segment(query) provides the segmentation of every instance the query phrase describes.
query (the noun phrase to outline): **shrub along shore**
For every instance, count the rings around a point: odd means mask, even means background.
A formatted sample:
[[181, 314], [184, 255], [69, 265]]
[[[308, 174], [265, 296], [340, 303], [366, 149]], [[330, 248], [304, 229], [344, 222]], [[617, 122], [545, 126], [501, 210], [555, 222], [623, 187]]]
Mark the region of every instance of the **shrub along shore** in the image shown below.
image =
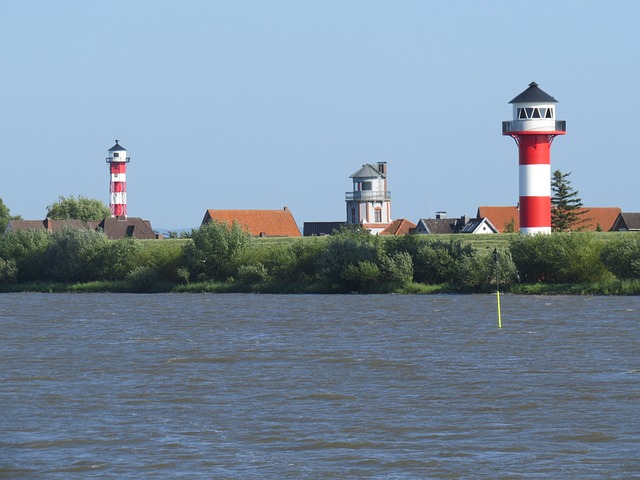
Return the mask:
[[428, 235], [374, 236], [361, 230], [345, 229], [330, 237], [312, 237], [280, 239], [254, 239], [238, 225], [211, 223], [192, 231], [190, 239], [140, 241], [135, 239], [110, 240], [101, 232], [69, 228], [52, 234], [42, 231], [9, 232], [0, 237], [0, 292], [140, 292], [375, 293], [419, 294], [438, 293], [487, 293], [499, 290], [504, 293], [547, 294], [640, 295], [640, 234], [634, 232], [616, 233], [559, 233], [532, 236], [508, 235]]

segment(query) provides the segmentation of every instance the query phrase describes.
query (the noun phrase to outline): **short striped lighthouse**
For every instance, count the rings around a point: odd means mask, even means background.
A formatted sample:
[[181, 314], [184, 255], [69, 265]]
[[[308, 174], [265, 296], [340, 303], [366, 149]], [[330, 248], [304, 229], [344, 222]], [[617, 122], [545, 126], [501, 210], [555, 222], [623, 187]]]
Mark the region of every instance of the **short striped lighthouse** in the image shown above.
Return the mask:
[[519, 201], [520, 233], [527, 235], [551, 232], [551, 181], [550, 148], [554, 138], [558, 135], [564, 135], [566, 131], [566, 121], [556, 120], [556, 99], [540, 89], [533, 81], [528, 88], [509, 102], [513, 107], [513, 121], [503, 121], [502, 134], [513, 137], [519, 149]]
[[110, 173], [110, 208], [112, 217], [122, 217], [126, 218], [127, 214], [126, 189], [126, 164], [131, 160], [126, 154], [126, 149], [119, 144], [117, 138], [116, 143], [108, 152], [110, 156], [105, 159], [109, 165]]

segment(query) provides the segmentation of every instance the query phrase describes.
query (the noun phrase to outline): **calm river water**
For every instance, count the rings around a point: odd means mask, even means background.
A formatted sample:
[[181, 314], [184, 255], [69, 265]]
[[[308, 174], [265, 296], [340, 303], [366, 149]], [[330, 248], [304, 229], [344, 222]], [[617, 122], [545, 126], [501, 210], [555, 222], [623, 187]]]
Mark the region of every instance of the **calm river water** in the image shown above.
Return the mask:
[[502, 330], [497, 328], [496, 300], [494, 295], [358, 296], [309, 295], [87, 294], [1, 294], [0, 305], [0, 478], [50, 478], [371, 479], [491, 478], [616, 479], [640, 478], [640, 297], [502, 296]]

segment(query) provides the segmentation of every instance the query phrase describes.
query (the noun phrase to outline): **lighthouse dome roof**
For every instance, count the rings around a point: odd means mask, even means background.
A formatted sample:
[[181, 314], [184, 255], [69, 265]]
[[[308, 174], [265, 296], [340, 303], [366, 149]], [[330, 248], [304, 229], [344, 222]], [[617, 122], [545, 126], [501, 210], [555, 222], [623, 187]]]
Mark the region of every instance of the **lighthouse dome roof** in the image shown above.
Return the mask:
[[528, 88], [513, 99], [509, 102], [510, 104], [521, 103], [559, 103], [556, 99], [539, 88], [537, 82], [531, 82]]
[[116, 140], [116, 144], [108, 150], [109, 152], [116, 151], [126, 151], [126, 148], [120, 145], [119, 146], [118, 140]]

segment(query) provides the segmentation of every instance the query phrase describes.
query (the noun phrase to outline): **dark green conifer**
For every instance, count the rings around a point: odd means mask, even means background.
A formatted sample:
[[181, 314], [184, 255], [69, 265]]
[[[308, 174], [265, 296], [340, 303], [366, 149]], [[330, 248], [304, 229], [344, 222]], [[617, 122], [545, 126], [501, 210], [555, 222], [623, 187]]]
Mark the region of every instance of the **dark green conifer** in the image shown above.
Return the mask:
[[551, 202], [551, 222], [552, 230], [557, 232], [570, 231], [578, 231], [584, 228], [584, 223], [588, 220], [583, 216], [589, 211], [583, 209], [582, 199], [578, 197], [578, 192], [572, 188], [568, 179], [571, 172], [563, 173], [559, 170], [555, 170], [552, 175], [551, 186], [552, 193]]

